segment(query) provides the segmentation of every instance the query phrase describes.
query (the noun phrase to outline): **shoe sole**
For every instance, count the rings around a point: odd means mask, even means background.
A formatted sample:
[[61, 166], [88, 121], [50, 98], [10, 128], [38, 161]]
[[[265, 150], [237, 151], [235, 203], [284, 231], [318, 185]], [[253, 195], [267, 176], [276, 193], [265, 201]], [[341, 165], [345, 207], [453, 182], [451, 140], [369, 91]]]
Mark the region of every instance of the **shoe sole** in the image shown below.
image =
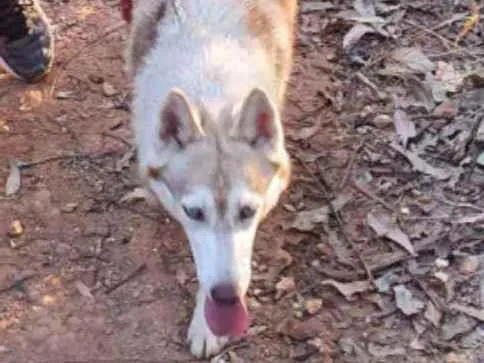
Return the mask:
[[55, 35], [52, 27], [48, 18], [42, 8], [35, 1], [34, 5], [40, 17], [45, 24], [50, 40], [51, 45], [50, 50], [50, 60], [47, 66], [45, 71], [37, 76], [31, 79], [27, 79], [23, 77], [14, 71], [0, 55], [0, 66], [9, 74], [17, 79], [30, 83], [34, 83], [39, 81], [47, 75], [51, 70], [54, 61], [55, 53]]

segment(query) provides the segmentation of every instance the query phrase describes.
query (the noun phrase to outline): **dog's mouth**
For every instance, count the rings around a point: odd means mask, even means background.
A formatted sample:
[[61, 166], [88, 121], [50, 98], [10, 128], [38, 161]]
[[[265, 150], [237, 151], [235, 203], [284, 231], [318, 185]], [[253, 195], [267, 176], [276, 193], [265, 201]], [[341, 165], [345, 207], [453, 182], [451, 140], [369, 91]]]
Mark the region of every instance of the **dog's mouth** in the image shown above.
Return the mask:
[[244, 299], [245, 298], [238, 298], [230, 304], [226, 303], [222, 304], [215, 301], [208, 296], [205, 302], [205, 318], [213, 334], [217, 336], [230, 336], [235, 337], [243, 335], [249, 327], [249, 316]]

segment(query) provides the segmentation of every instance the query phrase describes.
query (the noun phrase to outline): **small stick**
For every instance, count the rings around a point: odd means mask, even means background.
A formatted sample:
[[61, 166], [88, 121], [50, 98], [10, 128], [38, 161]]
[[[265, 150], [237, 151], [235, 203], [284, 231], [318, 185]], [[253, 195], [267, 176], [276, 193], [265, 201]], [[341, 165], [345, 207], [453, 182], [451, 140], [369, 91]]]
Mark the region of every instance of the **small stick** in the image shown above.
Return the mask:
[[144, 263], [139, 266], [125, 278], [109, 287], [105, 290], [105, 294], [109, 294], [123, 285], [131, 280], [137, 276], [145, 270], [147, 266]]
[[30, 279], [36, 275], [33, 274], [29, 274], [31, 275], [27, 275], [15, 280], [11, 283], [5, 287], [0, 289], [0, 294], [6, 292], [10, 291], [10, 290], [14, 289], [21, 284], [26, 281]]
[[352, 182], [351, 185], [352, 187], [369, 198], [372, 199], [380, 204], [385, 208], [393, 213], [396, 209], [381, 198], [377, 196], [362, 186], [355, 182]]

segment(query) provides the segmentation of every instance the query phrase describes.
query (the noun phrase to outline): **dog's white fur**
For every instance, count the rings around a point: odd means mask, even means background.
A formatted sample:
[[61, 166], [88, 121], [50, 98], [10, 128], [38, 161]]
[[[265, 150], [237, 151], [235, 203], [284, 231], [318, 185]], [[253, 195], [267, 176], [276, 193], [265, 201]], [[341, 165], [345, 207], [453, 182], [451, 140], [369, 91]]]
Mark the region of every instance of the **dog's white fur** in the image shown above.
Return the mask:
[[[227, 343], [227, 337], [215, 337], [209, 329], [204, 314], [204, 304], [211, 288], [220, 283], [231, 283], [237, 286], [241, 296], [245, 295], [250, 283], [253, 242], [258, 224], [276, 204], [282, 191], [287, 187], [289, 175], [289, 159], [285, 148], [280, 113], [291, 63], [293, 26], [296, 0], [139, 0], [135, 5], [131, 36], [128, 45], [127, 62], [135, 84], [133, 112], [140, 173], [147, 186], [155, 193], [169, 213], [182, 225], [188, 237], [196, 265], [200, 288], [188, 336], [192, 353], [198, 357], [214, 355]], [[246, 205], [255, 211], [254, 218], [242, 219], [240, 209]], [[203, 222], [187, 216], [187, 209], [203, 211]], [[259, 124], [261, 115], [268, 116], [269, 124]]]

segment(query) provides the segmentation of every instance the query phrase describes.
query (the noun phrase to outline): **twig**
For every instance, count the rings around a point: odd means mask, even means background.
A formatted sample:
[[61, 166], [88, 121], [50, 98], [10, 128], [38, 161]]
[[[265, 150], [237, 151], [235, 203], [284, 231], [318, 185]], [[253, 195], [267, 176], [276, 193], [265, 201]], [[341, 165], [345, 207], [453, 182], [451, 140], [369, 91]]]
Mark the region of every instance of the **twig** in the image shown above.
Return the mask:
[[99, 43], [103, 40], [108, 36], [122, 28], [126, 23], [123, 21], [116, 24], [112, 27], [108, 29], [99, 37], [89, 42], [82, 47], [63, 63], [58, 72], [55, 76], [52, 82], [51, 89], [50, 87], [49, 94], [51, 98], [54, 95], [55, 89], [58, 81], [64, 73], [70, 63], [77, 58], [82, 54], [89, 48]]
[[61, 160], [73, 159], [82, 158], [100, 158], [112, 155], [116, 152], [110, 151], [104, 152], [99, 154], [85, 153], [75, 153], [48, 157], [34, 161], [30, 162], [18, 162], [18, 167], [22, 169], [40, 165]]
[[[452, 17], [432, 27], [431, 30], [435, 31], [440, 29], [446, 26], [465, 19], [468, 17], [468, 11], [464, 13], [454, 14]], [[482, 5], [478, 7], [479, 11], [483, 9], [484, 5]]]
[[0, 294], [3, 293], [7, 292], [18, 287], [19, 285], [35, 276], [34, 274], [29, 274], [31, 275], [27, 275], [15, 280], [11, 283], [5, 287], [0, 289]]
[[405, 20], [404, 22], [411, 26], [413, 26], [418, 29], [422, 31], [435, 37], [440, 40], [446, 49], [447, 50], [451, 50], [449, 49], [455, 48], [459, 49], [461, 52], [466, 54], [474, 59], [476, 58], [473, 54], [466, 49], [456, 44], [452, 41], [446, 38], [433, 30], [420, 25], [410, 20]]
[[346, 186], [347, 182], [352, 170], [358, 153], [362, 147], [364, 142], [360, 142], [360, 143], [357, 147], [353, 152], [350, 159], [347, 167], [344, 174], [339, 191], [342, 191]]
[[383, 207], [392, 212], [396, 209], [381, 198], [377, 196], [376, 195], [357, 183], [353, 181], [351, 184], [352, 187], [369, 198], [377, 202], [383, 206]]
[[443, 203], [453, 207], [460, 208], [465, 208], [472, 209], [478, 212], [484, 212], [484, 208], [481, 208], [475, 205], [468, 203], [456, 203], [451, 201], [447, 199], [443, 196], [439, 197], [436, 197], [437, 200]]
[[144, 263], [139, 266], [125, 278], [109, 287], [105, 290], [105, 294], [109, 294], [120, 287], [128, 282], [137, 276], [145, 270], [147, 266]]
[[125, 138], [109, 131], [103, 131], [102, 134], [102, 136], [108, 137], [118, 141], [131, 148], [133, 147], [132, 143], [131, 143]]

